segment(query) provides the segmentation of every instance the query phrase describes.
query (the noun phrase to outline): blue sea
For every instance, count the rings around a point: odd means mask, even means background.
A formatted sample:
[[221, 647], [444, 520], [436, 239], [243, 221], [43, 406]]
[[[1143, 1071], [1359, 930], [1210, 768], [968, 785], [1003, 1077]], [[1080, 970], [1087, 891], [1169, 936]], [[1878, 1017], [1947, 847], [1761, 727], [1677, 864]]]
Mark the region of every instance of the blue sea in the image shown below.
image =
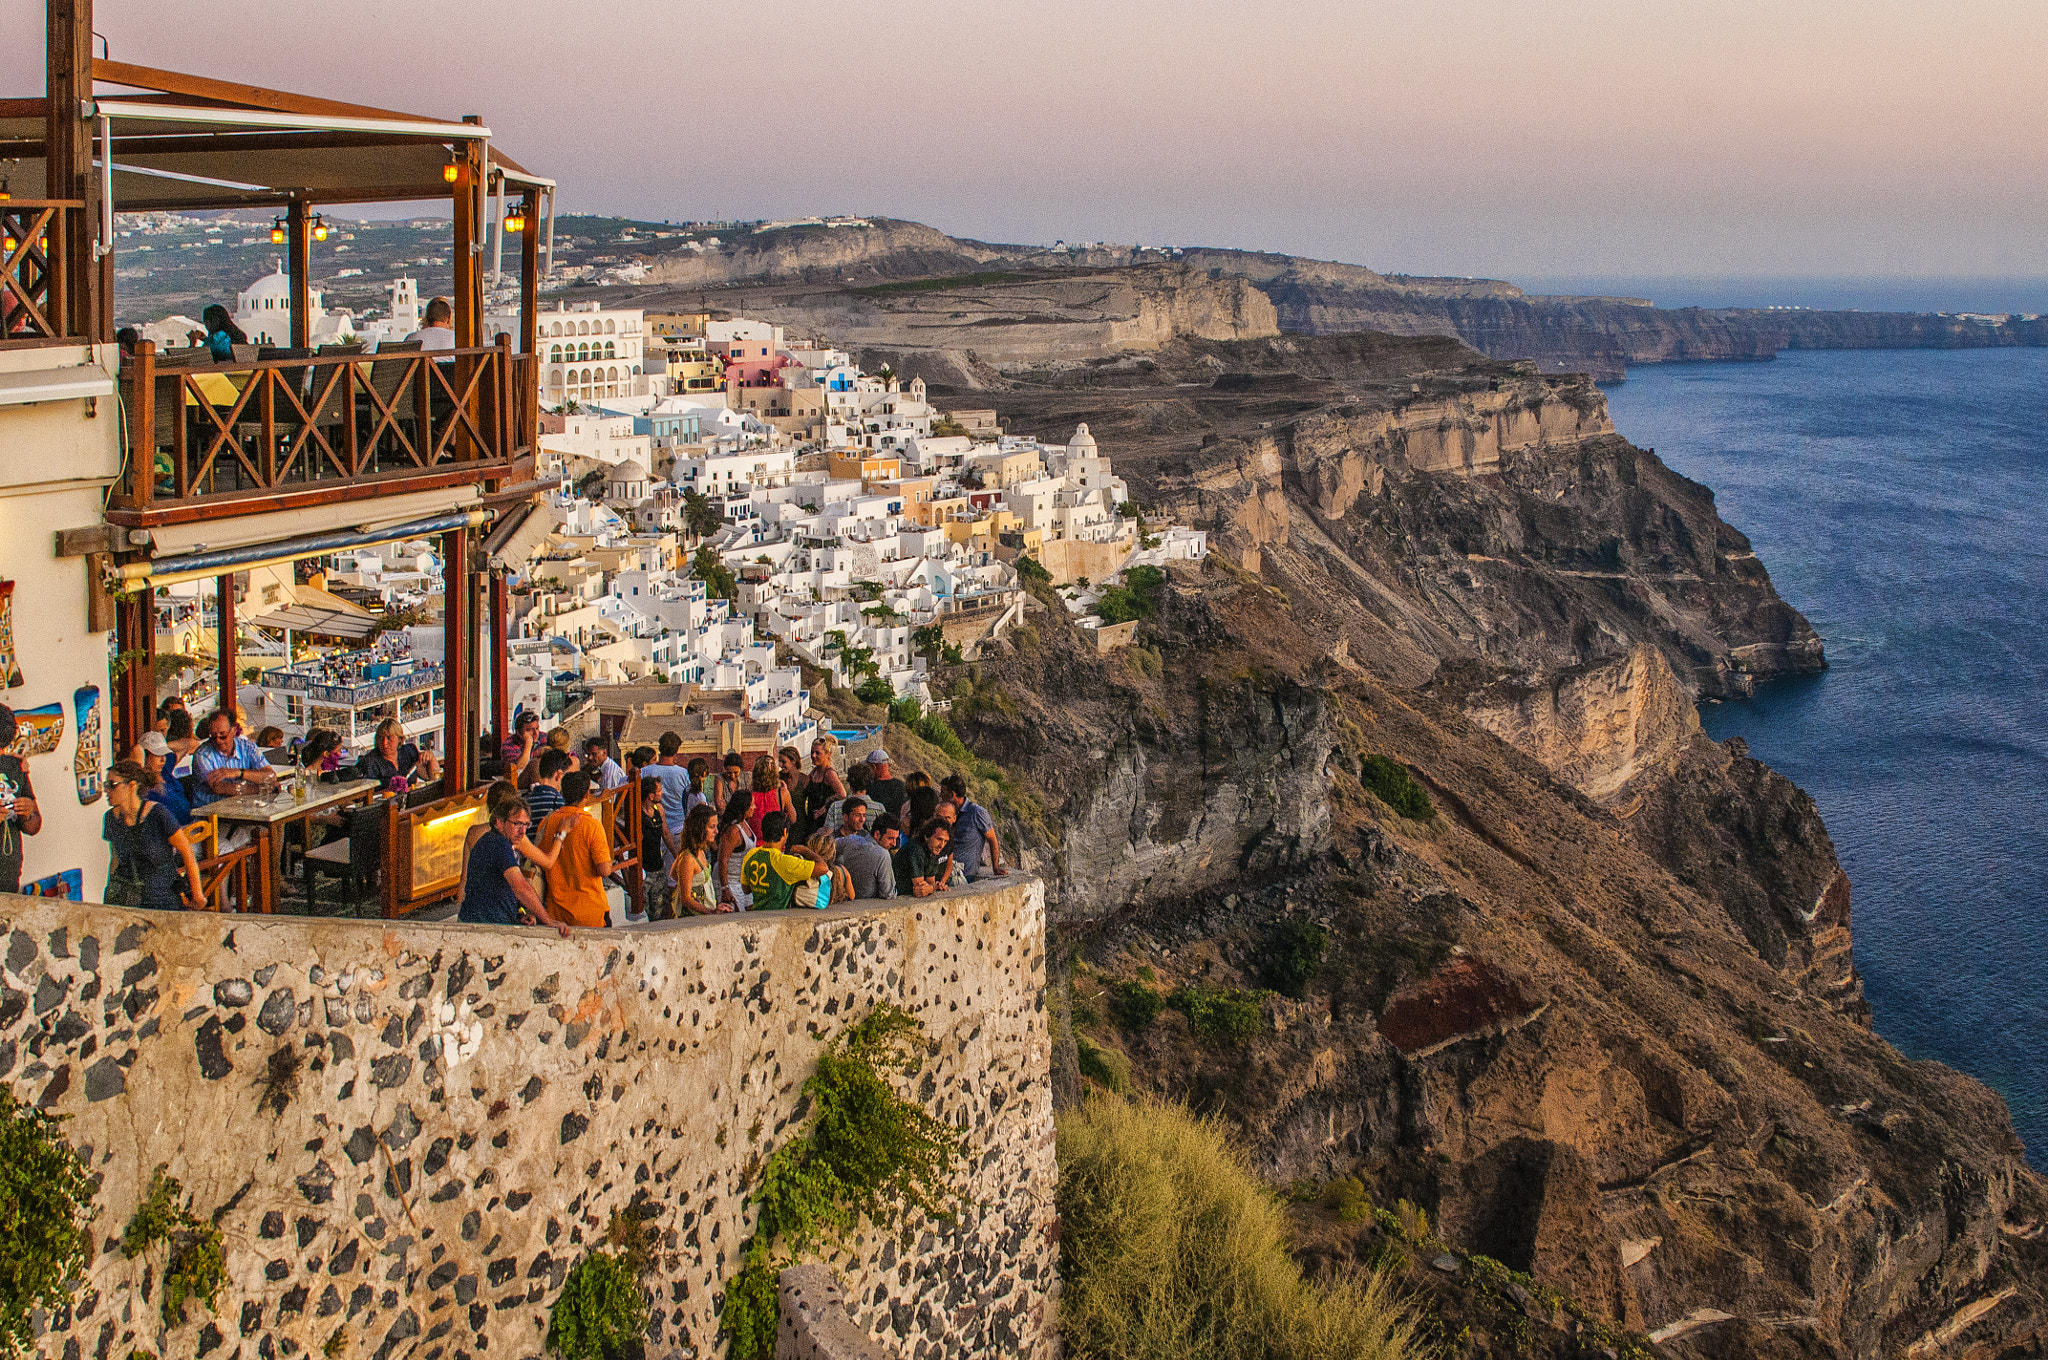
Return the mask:
[[1815, 798], [1852, 883], [1855, 954], [1880, 1033], [1911, 1057], [1937, 1059], [1979, 1078], [2005, 1096], [2034, 1167], [2048, 1169], [2048, 348], [1986, 351], [1793, 352], [1768, 363], [1639, 366], [1607, 393], [1616, 428], [1716, 494], [1721, 515], [1750, 537], [1780, 591], [1822, 634], [1832, 669], [1817, 677], [1771, 683], [1754, 700], [1703, 705], [1703, 723], [1717, 740], [1735, 736]]

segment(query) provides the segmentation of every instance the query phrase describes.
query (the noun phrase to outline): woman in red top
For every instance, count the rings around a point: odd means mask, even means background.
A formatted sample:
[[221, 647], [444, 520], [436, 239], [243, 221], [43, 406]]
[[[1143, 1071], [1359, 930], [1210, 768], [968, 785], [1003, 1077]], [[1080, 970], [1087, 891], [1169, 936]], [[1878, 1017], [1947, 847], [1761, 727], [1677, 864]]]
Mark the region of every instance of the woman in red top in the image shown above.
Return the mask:
[[751, 805], [747, 818], [748, 825], [758, 843], [763, 818], [770, 812], [782, 811], [794, 822], [794, 810], [788, 790], [782, 779], [775, 755], [771, 751], [758, 758], [753, 771]]

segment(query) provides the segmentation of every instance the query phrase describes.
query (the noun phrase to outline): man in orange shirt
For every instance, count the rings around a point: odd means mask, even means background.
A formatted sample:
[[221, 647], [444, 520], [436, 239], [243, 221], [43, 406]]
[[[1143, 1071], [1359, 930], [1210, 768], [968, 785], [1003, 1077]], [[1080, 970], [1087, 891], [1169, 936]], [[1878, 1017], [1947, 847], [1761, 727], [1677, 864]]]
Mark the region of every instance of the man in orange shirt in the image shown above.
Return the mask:
[[607, 923], [606, 877], [614, 870], [608, 837], [594, 804], [595, 781], [588, 771], [575, 771], [563, 776], [561, 787], [565, 806], [548, 816], [536, 841], [555, 850], [555, 864], [544, 869], [550, 912], [587, 928], [603, 928]]

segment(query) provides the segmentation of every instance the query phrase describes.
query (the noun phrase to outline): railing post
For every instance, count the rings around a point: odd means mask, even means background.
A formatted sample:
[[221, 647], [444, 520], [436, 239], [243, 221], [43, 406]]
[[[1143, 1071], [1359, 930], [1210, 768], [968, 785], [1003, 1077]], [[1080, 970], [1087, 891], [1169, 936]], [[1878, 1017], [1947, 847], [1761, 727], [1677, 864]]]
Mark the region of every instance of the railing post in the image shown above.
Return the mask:
[[496, 369], [493, 387], [492, 455], [495, 460], [509, 462], [511, 450], [510, 446], [513, 357], [510, 335], [500, 334], [495, 341], [496, 351], [494, 357]]
[[126, 371], [129, 388], [128, 407], [131, 422], [128, 432], [129, 454], [128, 462], [129, 482], [127, 490], [130, 504], [146, 510], [153, 496], [155, 478], [154, 469], [156, 455], [154, 400], [156, 348], [154, 341], [142, 340]]

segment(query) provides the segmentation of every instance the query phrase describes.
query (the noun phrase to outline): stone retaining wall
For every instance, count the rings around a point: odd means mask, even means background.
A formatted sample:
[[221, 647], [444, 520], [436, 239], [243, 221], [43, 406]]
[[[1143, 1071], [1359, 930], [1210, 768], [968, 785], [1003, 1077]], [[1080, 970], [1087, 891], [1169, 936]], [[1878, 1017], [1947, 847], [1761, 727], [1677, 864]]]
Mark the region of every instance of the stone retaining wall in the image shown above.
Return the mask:
[[[126, 1360], [132, 1351], [238, 1360], [301, 1356], [498, 1360], [540, 1355], [555, 1292], [616, 1212], [639, 1200], [661, 1244], [651, 1292], [650, 1356], [723, 1354], [716, 1321], [751, 1223], [748, 1179], [807, 1113], [798, 1091], [823, 1043], [883, 999], [900, 1003], [925, 1024], [928, 1059], [903, 1088], [966, 1132], [964, 1205], [955, 1224], [916, 1223], [906, 1238], [876, 1232], [826, 1258], [860, 1327], [901, 1357], [1051, 1355], [1054, 1348], [1053, 1158], [1041, 883], [1020, 877], [935, 898], [817, 912], [748, 915], [575, 935], [466, 926], [155, 913], [0, 896], [5, 937], [0, 996], [0, 1074], [23, 1100], [72, 1116], [65, 1131], [100, 1176], [97, 1256], [71, 1310], [52, 1319], [39, 1347], [52, 1360]], [[161, 1163], [223, 1231], [229, 1281], [215, 1315], [189, 1304], [187, 1325], [159, 1334], [155, 1266], [122, 1257], [117, 1239]]]

